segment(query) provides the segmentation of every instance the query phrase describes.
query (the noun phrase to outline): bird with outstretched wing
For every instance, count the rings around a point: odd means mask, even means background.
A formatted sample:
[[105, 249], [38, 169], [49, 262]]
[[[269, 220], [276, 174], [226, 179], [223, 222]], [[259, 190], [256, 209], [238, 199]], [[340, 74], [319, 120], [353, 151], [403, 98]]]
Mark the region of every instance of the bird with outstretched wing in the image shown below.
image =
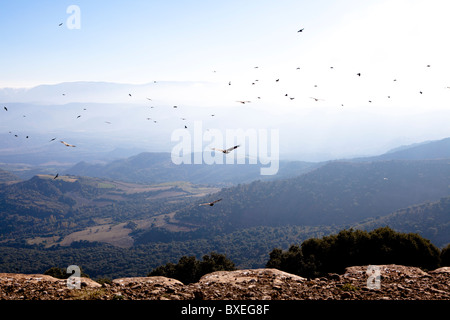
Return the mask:
[[227, 154], [234, 150], [235, 149], [236, 149], [241, 145], [238, 145], [234, 146], [230, 148], [226, 149], [212, 148], [210, 149], [217, 151], [219, 151], [225, 154]]
[[66, 146], [69, 147], [77, 147], [75, 145], [69, 144], [68, 143], [64, 141], [59, 141], [62, 143]]
[[214, 201], [205, 203], [199, 204], [199, 206], [212, 206], [216, 203], [222, 200], [222, 198], [215, 200]]

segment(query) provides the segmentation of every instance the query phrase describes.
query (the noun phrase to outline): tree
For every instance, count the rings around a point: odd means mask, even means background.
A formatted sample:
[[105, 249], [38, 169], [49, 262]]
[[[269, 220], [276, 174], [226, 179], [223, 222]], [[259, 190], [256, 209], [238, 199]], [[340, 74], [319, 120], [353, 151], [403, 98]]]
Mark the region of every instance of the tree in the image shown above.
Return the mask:
[[[44, 275], [48, 275], [59, 279], [65, 279], [69, 278], [72, 274], [66, 272], [66, 269], [62, 269], [58, 267], [53, 267], [44, 272]], [[81, 268], [80, 267], [81, 277], [89, 278], [89, 275], [83, 272]]]
[[271, 252], [266, 267], [276, 267], [284, 271], [307, 277], [315, 277], [325, 275], [329, 273], [343, 273], [346, 267], [357, 265], [382, 264], [399, 264], [418, 267], [430, 270], [439, 266], [441, 257], [439, 249], [426, 239], [417, 234], [396, 232], [388, 227], [383, 227], [369, 232], [358, 230], [343, 230], [335, 235], [326, 236], [321, 239], [312, 238], [304, 241], [300, 246], [291, 246], [286, 253], [277, 248]]
[[231, 271], [236, 270], [235, 265], [231, 260], [227, 259], [225, 255], [213, 252], [209, 255], [203, 255], [202, 260], [199, 265], [199, 271], [201, 275], [200, 277], [206, 274], [211, 273], [217, 271]]
[[53, 267], [44, 272], [44, 275], [48, 275], [54, 277], [54, 278], [63, 279], [67, 279], [70, 275], [65, 273], [61, 268], [57, 267]]
[[450, 266], [450, 244], [447, 245], [447, 246], [442, 249], [441, 254], [441, 266]]
[[197, 282], [205, 274], [217, 271], [230, 271], [235, 270], [235, 264], [224, 255], [213, 252], [209, 255], [211, 256], [206, 255], [202, 257], [202, 261], [198, 261], [194, 256], [184, 256], [180, 258], [177, 264], [169, 263], [163, 266], [160, 266], [151, 271], [147, 276], [163, 276], [176, 279], [186, 284]]

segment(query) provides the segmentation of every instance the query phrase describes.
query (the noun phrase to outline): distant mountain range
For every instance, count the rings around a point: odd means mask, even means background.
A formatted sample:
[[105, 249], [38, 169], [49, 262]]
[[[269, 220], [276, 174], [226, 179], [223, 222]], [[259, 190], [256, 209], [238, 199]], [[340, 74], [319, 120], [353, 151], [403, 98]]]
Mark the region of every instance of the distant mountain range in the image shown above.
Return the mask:
[[[80, 81], [54, 84], [45, 84], [30, 88], [0, 88], [1, 119], [0, 128], [0, 162], [10, 162], [20, 154], [23, 164], [42, 164], [48, 162], [48, 158], [54, 161], [67, 162], [64, 154], [54, 152], [46, 158], [42, 155], [48, 151], [48, 142], [53, 138], [70, 140], [82, 150], [72, 151], [73, 157], [72, 166], [75, 162], [98, 160], [100, 155], [118, 148], [134, 148], [150, 152], [170, 152], [172, 144], [171, 135], [176, 129], [185, 128], [192, 134], [195, 121], [203, 124], [203, 133], [209, 129], [216, 129], [224, 133], [229, 129], [278, 130], [281, 158], [316, 162], [334, 159], [379, 154], [406, 141], [421, 141], [433, 139], [438, 135], [448, 135], [448, 125], [446, 121], [449, 117], [450, 111], [444, 108], [420, 114], [406, 112], [401, 114], [381, 114], [366, 108], [337, 108], [325, 102], [320, 108], [310, 105], [309, 97], [306, 101], [285, 99], [280, 94], [280, 100], [254, 94], [251, 90], [239, 89], [224, 82], [178, 82], [162, 81], [137, 84]], [[416, 126], [430, 127], [434, 130], [415, 130]], [[239, 103], [240, 99], [252, 103]], [[38, 159], [33, 156], [41, 154]]]
[[[0, 171], [0, 251], [9, 252], [7, 247], [21, 248], [15, 263], [4, 264], [12, 259], [0, 259], [0, 264], [26, 266], [26, 270], [35, 271], [28, 261], [47, 254], [45, 247], [56, 246], [58, 252], [71, 253], [73, 259], [85, 253], [92, 256], [82, 258], [93, 267], [99, 255], [106, 264], [111, 254], [122, 260], [122, 266], [104, 266], [118, 273], [125, 272], [127, 265], [142, 268], [139, 263], [128, 260], [153, 254], [155, 258], [152, 263], [165, 263], [171, 259], [180, 258], [177, 252], [205, 254], [205, 250], [225, 252], [241, 265], [259, 267], [273, 247], [284, 246], [315, 236], [325, 235], [346, 228], [372, 229], [386, 225], [398, 231], [419, 233], [441, 248], [450, 242], [450, 157], [446, 157], [448, 138], [398, 149], [376, 158], [353, 159], [320, 163], [296, 162], [281, 162], [278, 176], [266, 180], [261, 178], [257, 165], [192, 165], [176, 166], [171, 161], [168, 153], [143, 153], [127, 158], [99, 164], [81, 162], [59, 175], [40, 175], [20, 181], [17, 176], [4, 170]], [[223, 199], [213, 206], [198, 206], [216, 199]]]
[[210, 165], [206, 164], [183, 164], [177, 165], [172, 162], [171, 153], [153, 153], [145, 152], [125, 159], [121, 159], [105, 164], [91, 164], [84, 162], [80, 162], [73, 167], [65, 171], [64, 173], [81, 176], [92, 176], [116, 180], [141, 183], [158, 183], [174, 181], [186, 181], [197, 184], [207, 184], [220, 186], [224, 186], [242, 183], [247, 183], [257, 180], [266, 180], [283, 178], [300, 175], [310, 170], [319, 166], [319, 164], [299, 161], [281, 161], [279, 171], [277, 175], [270, 176], [264, 176], [260, 174], [261, 164], [214, 164]]
[[[107, 163], [100, 163], [94, 164], [83, 161], [64, 171], [64, 173], [82, 176], [87, 176], [142, 183], [158, 183], [172, 181], [188, 181], [192, 183], [210, 184], [224, 186], [241, 183], [247, 183], [257, 180], [264, 180], [283, 179], [298, 176], [320, 167], [329, 162], [280, 161], [280, 168], [277, 174], [273, 176], [260, 176], [261, 165], [244, 164], [240, 165], [222, 165], [218, 164], [210, 165], [204, 164], [192, 165], [186, 164], [176, 165], [172, 162], [170, 153], [155, 153], [145, 152], [128, 158], [120, 159]], [[450, 159], [450, 138], [401, 147], [378, 156], [341, 160], [347, 162], [364, 162], [394, 160], [427, 160]]]

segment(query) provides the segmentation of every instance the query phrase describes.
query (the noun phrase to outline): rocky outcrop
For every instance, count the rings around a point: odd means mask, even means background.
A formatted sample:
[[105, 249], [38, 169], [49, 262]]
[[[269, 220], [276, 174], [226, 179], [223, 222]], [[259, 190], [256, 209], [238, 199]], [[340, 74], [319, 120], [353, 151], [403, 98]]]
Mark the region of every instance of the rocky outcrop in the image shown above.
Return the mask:
[[355, 300], [450, 300], [450, 267], [445, 267], [429, 272], [425, 272], [419, 268], [396, 265], [378, 265], [380, 288], [369, 288], [367, 282], [367, 266], [348, 267], [344, 274], [329, 274], [325, 277], [308, 279], [274, 269], [251, 269], [232, 271], [220, 271], [205, 275], [196, 283], [186, 285], [177, 280], [164, 277], [138, 277], [114, 279], [110, 284], [105, 283], [101, 285], [91, 279], [81, 278], [80, 288], [69, 289], [66, 281], [43, 275], [35, 274], [31, 275], [0, 273], [0, 299], [9, 300], [98, 300], [202, 300], [340, 300], [344, 299]]

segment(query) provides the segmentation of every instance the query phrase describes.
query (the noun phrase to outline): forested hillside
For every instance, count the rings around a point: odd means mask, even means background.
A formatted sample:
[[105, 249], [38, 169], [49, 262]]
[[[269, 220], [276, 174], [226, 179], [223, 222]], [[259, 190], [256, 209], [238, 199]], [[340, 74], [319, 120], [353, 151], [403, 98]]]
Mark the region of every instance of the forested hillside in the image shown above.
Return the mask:
[[137, 223], [125, 224], [134, 221], [149, 219], [154, 216], [171, 212], [182, 203], [189, 203], [194, 201], [195, 197], [218, 189], [201, 188], [185, 183], [157, 185], [146, 185], [125, 183], [95, 178], [68, 176], [55, 176], [42, 175], [33, 177], [29, 180], [3, 186], [0, 190], [0, 239], [14, 242], [18, 242], [39, 237], [61, 238], [67, 235], [93, 226], [106, 226], [110, 229], [122, 222], [125, 228], [131, 228], [129, 234]]
[[[201, 187], [185, 182], [150, 185], [68, 175], [55, 176], [40, 175], [28, 180], [4, 184], [0, 187], [1, 248], [0, 269], [9, 272], [42, 272], [54, 266], [63, 267], [78, 263], [87, 273], [97, 277], [140, 276], [161, 265], [176, 261], [185, 255], [200, 257], [211, 252], [226, 254], [239, 268], [264, 266], [271, 251], [275, 248], [286, 250], [293, 244], [300, 244], [307, 239], [329, 235], [350, 227], [369, 230], [390, 225], [395, 231], [416, 232], [430, 239], [435, 246], [444, 247], [449, 241], [450, 160], [423, 160], [411, 161], [397, 160], [369, 162], [331, 162], [297, 177], [267, 181], [256, 181], [222, 189]], [[212, 206], [200, 205], [217, 199], [223, 199]]]
[[20, 180], [17, 176], [8, 171], [0, 169], [0, 183], [5, 182], [16, 181]]
[[220, 198], [224, 199], [213, 207], [199, 207], [194, 205], [181, 210], [175, 216], [181, 221], [202, 225], [208, 228], [226, 232], [241, 228], [259, 225], [279, 226], [288, 224], [301, 225], [347, 225], [373, 217], [384, 216], [402, 208], [428, 201], [436, 201], [450, 194], [450, 160], [430, 160], [428, 161], [384, 161], [363, 163], [333, 162], [296, 178], [267, 182], [258, 181], [225, 189], [207, 198], [209, 200]]
[[355, 225], [355, 227], [367, 230], [371, 230], [379, 227], [388, 226], [400, 232], [412, 232], [417, 233], [428, 239], [431, 239], [434, 244], [440, 247], [450, 243], [450, 197], [446, 197], [434, 202], [429, 202], [415, 206], [411, 206], [407, 208], [401, 209], [391, 214], [382, 217], [368, 219], [370, 220]]

